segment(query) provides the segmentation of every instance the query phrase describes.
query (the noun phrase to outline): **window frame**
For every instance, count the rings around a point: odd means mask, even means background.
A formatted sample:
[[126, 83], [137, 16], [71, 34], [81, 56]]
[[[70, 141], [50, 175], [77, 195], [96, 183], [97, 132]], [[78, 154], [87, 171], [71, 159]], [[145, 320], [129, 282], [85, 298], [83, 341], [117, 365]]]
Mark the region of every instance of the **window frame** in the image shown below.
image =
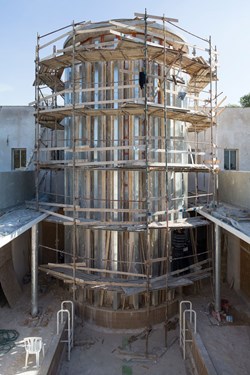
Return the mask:
[[[224, 170], [238, 170], [238, 150], [236, 149], [224, 149]], [[235, 163], [233, 163], [233, 166], [235, 165], [235, 169], [234, 167], [232, 167], [232, 153], [234, 153]], [[227, 156], [228, 162], [228, 167], [226, 167], [226, 153], [228, 153], [228, 158]]]
[[[27, 159], [27, 149], [25, 148], [13, 148], [11, 149], [12, 157], [12, 170], [16, 170], [23, 169], [26, 167]], [[18, 161], [18, 166], [17, 164]]]

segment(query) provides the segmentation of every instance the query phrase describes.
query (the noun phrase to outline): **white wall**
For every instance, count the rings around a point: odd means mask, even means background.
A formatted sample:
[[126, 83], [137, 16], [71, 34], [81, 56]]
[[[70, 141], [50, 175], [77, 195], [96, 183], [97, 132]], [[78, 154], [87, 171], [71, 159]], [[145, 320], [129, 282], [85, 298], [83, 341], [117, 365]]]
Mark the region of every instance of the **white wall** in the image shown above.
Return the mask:
[[27, 148], [27, 158], [28, 160], [33, 151], [35, 142], [35, 127], [34, 108], [27, 106], [0, 106], [0, 171], [10, 171], [12, 167], [11, 162], [11, 148]]
[[250, 172], [238, 171], [220, 171], [219, 174], [219, 200], [233, 205], [245, 209], [250, 209]]
[[238, 158], [239, 163], [238, 166], [238, 170], [246, 171], [250, 170], [249, 157], [250, 159], [250, 108], [225, 108], [224, 110], [218, 118], [217, 123], [218, 124], [216, 142], [218, 146], [218, 158], [220, 161], [220, 168], [224, 170], [224, 149], [239, 149]]
[[[213, 142], [217, 147], [217, 157], [220, 162], [219, 166], [221, 170], [224, 170], [224, 149], [233, 149], [238, 150], [238, 170], [246, 171], [250, 170], [250, 166], [249, 162], [250, 156], [250, 108], [227, 108], [226, 106], [217, 119], [217, 126], [213, 127]], [[211, 142], [211, 131], [209, 128], [205, 133], [201, 132], [198, 137], [198, 142], [205, 142], [209, 151], [210, 147], [208, 146]], [[190, 132], [189, 136], [190, 144], [193, 145], [195, 141], [195, 134]], [[205, 158], [210, 159], [211, 156], [206, 155]]]

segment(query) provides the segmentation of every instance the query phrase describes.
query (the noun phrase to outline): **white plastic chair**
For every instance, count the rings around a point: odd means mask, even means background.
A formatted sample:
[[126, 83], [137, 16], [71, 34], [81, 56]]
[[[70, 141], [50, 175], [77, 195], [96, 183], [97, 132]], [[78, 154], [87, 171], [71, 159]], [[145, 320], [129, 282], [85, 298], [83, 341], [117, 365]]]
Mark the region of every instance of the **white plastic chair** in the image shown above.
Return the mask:
[[44, 357], [44, 344], [41, 337], [27, 337], [23, 339], [23, 340], [26, 352], [25, 364], [25, 368], [27, 368], [29, 354], [35, 354], [36, 356], [36, 367], [39, 367], [39, 360], [40, 352], [42, 351]]

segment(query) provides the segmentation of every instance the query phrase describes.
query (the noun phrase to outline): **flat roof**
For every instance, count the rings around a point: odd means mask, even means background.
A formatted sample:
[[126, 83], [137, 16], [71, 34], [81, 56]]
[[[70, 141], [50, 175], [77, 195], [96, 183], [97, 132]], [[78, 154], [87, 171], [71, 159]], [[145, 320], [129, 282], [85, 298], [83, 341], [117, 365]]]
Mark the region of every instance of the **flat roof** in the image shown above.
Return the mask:
[[199, 209], [198, 208], [197, 212], [204, 217], [237, 237], [250, 244], [250, 211], [246, 209], [243, 209], [239, 207], [233, 206], [223, 202], [220, 202], [218, 206], [212, 209], [205, 208]]
[[24, 206], [19, 206], [9, 210], [0, 216], [0, 248], [4, 246], [28, 230], [34, 225], [44, 220], [48, 215], [47, 213], [42, 213], [38, 211], [31, 209], [27, 208]]

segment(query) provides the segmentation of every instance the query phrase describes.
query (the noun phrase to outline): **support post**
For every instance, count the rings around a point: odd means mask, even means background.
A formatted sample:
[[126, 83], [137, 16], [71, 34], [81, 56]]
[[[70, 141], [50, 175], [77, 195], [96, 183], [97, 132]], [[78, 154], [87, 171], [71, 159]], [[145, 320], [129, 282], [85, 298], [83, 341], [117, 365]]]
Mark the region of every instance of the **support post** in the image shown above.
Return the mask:
[[34, 224], [36, 225], [32, 226], [31, 233], [31, 313], [32, 317], [36, 317], [38, 313], [38, 224]]
[[217, 312], [221, 311], [221, 288], [220, 284], [221, 274], [221, 229], [219, 225], [215, 223], [215, 311]]

